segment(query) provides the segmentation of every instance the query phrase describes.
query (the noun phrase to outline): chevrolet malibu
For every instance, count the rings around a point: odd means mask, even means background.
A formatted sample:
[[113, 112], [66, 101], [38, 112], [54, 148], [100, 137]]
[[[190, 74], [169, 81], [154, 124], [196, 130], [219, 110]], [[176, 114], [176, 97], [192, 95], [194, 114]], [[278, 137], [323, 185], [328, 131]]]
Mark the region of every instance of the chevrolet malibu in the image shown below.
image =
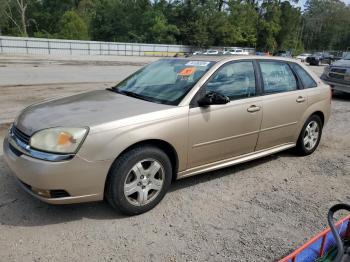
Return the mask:
[[174, 180], [252, 160], [295, 147], [299, 155], [309, 155], [315, 151], [320, 141], [323, 127], [329, 118], [331, 97], [330, 87], [322, 83], [318, 77], [298, 62], [286, 58], [240, 57], [196, 57], [189, 58], [163, 59], [146, 66], [124, 80], [114, 87], [35, 104], [23, 110], [13, 123], [4, 141], [4, 154], [7, 163], [21, 185], [27, 192], [43, 201], [53, 204], [63, 204], [94, 201], [106, 199], [112, 207], [128, 215], [140, 214], [153, 208], [161, 201]]

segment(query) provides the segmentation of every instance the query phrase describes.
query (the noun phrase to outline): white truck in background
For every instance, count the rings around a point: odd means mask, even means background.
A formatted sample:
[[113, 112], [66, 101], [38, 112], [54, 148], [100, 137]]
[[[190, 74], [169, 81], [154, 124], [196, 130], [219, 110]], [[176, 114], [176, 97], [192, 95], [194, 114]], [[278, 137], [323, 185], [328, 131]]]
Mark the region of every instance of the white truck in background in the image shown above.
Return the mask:
[[247, 51], [242, 50], [244, 49], [234, 48], [236, 49], [231, 49], [226, 51], [225, 50], [223, 54], [238, 55], [249, 55], [249, 52]]

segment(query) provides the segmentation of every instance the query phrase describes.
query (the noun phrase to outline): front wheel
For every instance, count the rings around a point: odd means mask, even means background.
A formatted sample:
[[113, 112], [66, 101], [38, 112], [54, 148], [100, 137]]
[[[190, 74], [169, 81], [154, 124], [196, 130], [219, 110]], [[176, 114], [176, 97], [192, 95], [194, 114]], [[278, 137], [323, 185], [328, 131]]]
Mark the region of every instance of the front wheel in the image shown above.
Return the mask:
[[322, 132], [322, 122], [319, 116], [315, 115], [312, 115], [305, 123], [301, 132], [299, 136], [296, 148], [299, 155], [307, 155], [311, 154], [315, 151], [319, 144], [321, 138]]
[[148, 211], [155, 207], [162, 199], [165, 195], [171, 183], [172, 171], [172, 167], [168, 156], [161, 150], [156, 147], [150, 146], [140, 146], [126, 152], [119, 157], [112, 166], [108, 176], [106, 187], [106, 200], [116, 209], [127, 215], [137, 215]]

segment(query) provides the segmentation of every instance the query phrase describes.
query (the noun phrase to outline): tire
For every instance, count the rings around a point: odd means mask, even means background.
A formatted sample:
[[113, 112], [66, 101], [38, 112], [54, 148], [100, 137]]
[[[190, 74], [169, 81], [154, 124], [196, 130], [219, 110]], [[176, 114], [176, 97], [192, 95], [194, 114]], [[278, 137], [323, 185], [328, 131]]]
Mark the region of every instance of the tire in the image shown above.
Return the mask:
[[167, 192], [172, 180], [172, 167], [168, 156], [159, 148], [149, 145], [136, 147], [124, 153], [119, 157], [115, 161], [110, 169], [106, 183], [105, 197], [109, 204], [115, 209], [126, 215], [137, 215], [148, 211], [155, 207], [163, 198]]
[[[316, 115], [312, 115], [305, 123], [302, 129], [297, 142], [296, 149], [297, 154], [303, 156], [309, 155], [313, 153], [317, 148], [321, 139], [323, 126], [320, 117]], [[317, 139], [316, 136], [316, 132], [317, 134]]]

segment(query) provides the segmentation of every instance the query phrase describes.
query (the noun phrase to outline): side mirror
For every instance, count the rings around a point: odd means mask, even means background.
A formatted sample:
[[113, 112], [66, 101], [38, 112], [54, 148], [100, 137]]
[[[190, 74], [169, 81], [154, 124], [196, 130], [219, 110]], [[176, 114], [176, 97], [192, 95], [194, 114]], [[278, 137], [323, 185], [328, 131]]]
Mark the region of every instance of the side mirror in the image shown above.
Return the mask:
[[230, 100], [228, 97], [216, 92], [210, 92], [205, 95], [205, 96], [198, 100], [198, 102], [199, 106], [204, 107], [206, 107], [212, 105], [226, 104], [230, 102]]

